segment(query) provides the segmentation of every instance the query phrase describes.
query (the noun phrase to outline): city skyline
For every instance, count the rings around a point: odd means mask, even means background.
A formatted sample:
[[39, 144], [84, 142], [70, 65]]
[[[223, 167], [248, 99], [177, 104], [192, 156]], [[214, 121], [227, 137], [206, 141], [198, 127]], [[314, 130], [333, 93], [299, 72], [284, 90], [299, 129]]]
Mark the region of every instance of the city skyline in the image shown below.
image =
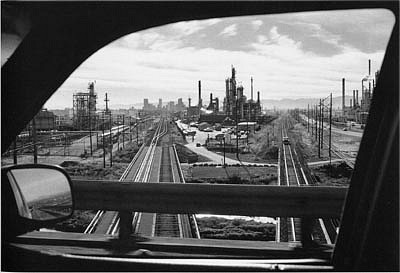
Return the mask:
[[[85, 92], [88, 82], [95, 80], [99, 108], [103, 107], [105, 91], [110, 95], [110, 107], [117, 105], [133, 105], [142, 103], [144, 98], [148, 98], [150, 102], [156, 102], [160, 97], [165, 102], [174, 101], [181, 97], [186, 105], [190, 96], [193, 105], [197, 104], [197, 81], [202, 80], [203, 100], [207, 100], [210, 92], [221, 99], [225, 96], [225, 80], [230, 74], [231, 65], [236, 66], [238, 82], [244, 86], [244, 94], [249, 97], [250, 91], [250, 77], [254, 78], [254, 91], [260, 91], [262, 99], [306, 98], [324, 97], [333, 91], [335, 97], [341, 94], [341, 78], [346, 78], [346, 90], [360, 89], [360, 81], [368, 72], [368, 59], [372, 59], [372, 72], [380, 68], [387, 42], [395, 19], [389, 11], [379, 10], [337, 11], [238, 17], [181, 22], [150, 29], [128, 35], [99, 50], [84, 62], [64, 83], [45, 105], [49, 109], [72, 107], [72, 96], [74, 92]], [[358, 19], [354, 23], [355, 15]]]

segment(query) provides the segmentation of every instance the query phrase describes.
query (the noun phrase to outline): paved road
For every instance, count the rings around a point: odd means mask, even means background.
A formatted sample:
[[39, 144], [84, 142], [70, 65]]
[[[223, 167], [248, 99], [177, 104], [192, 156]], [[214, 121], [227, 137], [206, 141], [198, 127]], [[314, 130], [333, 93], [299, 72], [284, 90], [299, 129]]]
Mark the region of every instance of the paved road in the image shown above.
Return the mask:
[[[218, 154], [214, 152], [207, 150], [204, 146], [197, 147], [196, 145], [197, 143], [204, 144], [209, 135], [210, 139], [211, 138], [218, 134], [225, 131], [203, 132], [196, 129], [192, 127], [190, 128], [192, 131], [196, 131], [196, 135], [194, 137], [194, 141], [189, 135], [187, 138], [188, 144], [184, 145], [194, 152], [198, 154], [208, 158], [212, 163], [223, 164], [223, 155]], [[226, 157], [225, 164], [240, 164], [240, 161]], [[177, 122], [178, 126], [185, 129], [189, 126], [178, 121]], [[254, 165], [254, 164], [261, 165], [266, 165], [263, 163], [257, 163], [243, 162], [241, 163], [245, 165], [249, 164]], [[277, 164], [266, 164], [272, 166], [277, 166]]]

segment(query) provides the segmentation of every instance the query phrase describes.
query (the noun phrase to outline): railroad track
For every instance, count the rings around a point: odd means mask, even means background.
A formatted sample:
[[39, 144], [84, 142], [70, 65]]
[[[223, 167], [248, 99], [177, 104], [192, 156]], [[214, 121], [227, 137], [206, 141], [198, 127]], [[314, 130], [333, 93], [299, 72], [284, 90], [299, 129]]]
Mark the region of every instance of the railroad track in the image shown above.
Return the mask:
[[[183, 174], [179, 166], [179, 161], [177, 157], [175, 146], [165, 145], [164, 140], [168, 131], [168, 124], [165, 120], [161, 119], [154, 133], [153, 138], [142, 146], [121, 177], [119, 181], [146, 182], [152, 181], [167, 182], [184, 182]], [[133, 218], [132, 225], [134, 232], [147, 236], [188, 237], [195, 237], [199, 238], [199, 234], [195, 218], [188, 215], [184, 215], [135, 212]], [[88, 233], [117, 234], [119, 230], [119, 217], [118, 212], [98, 211], [85, 232]], [[196, 236], [193, 236], [191, 226], [190, 220], [194, 221], [196, 228]], [[156, 162], [160, 160], [159, 164]]]
[[[151, 236], [173, 237], [184, 238], [193, 237], [190, 224], [189, 215], [152, 213], [136, 213], [134, 218], [137, 219], [134, 224], [135, 233], [139, 233], [144, 235]], [[183, 181], [183, 176], [179, 167], [179, 163], [176, 152], [175, 147], [170, 145], [169, 136], [167, 135], [168, 129], [168, 123], [164, 122], [163, 129], [152, 143], [153, 150], [149, 149], [149, 154], [148, 158], [153, 158], [149, 161], [156, 159], [161, 161], [153, 167], [153, 177], [156, 170], [158, 177], [151, 182], [172, 182], [179, 183]], [[149, 176], [145, 176], [141, 181], [145, 182], [149, 180]], [[140, 170], [138, 174], [140, 177]]]
[[[291, 144], [282, 144], [282, 151], [284, 166], [284, 171], [283, 175], [279, 169], [279, 178], [284, 177], [278, 183], [282, 186], [308, 186], [309, 184], [307, 177], [300, 163], [299, 156], [294, 148], [292, 149]], [[290, 218], [277, 218], [277, 234], [276, 241], [280, 241], [297, 242], [301, 240], [301, 220], [298, 218], [288, 217]], [[337, 219], [324, 219], [318, 218], [312, 234], [312, 239], [319, 243], [330, 244], [335, 240], [337, 233], [337, 229], [333, 224], [334, 222], [338, 222]], [[287, 137], [287, 131], [292, 124], [286, 120], [283, 124], [281, 132], [283, 137]], [[296, 155], [297, 160], [294, 159]], [[281, 183], [282, 180], [285, 183]]]
[[[115, 235], [119, 230], [119, 216], [118, 212], [114, 211], [108, 211], [98, 210], [94, 217], [84, 232], [85, 233], [91, 233], [104, 234]], [[142, 174], [144, 173], [144, 176], [148, 175], [150, 166], [148, 164], [151, 152], [155, 149], [153, 144], [150, 148], [145, 149], [145, 144], [143, 144], [137, 153], [124, 172], [119, 180], [121, 182], [129, 179], [128, 177], [132, 176], [133, 166], [139, 162], [141, 166], [134, 176], [134, 181], [141, 181], [138, 179], [144, 178]], [[161, 133], [161, 127], [163, 123], [162, 120], [158, 125], [151, 143], [152, 144], [156, 143]], [[145, 152], [144, 161], [143, 158], [143, 153]]]

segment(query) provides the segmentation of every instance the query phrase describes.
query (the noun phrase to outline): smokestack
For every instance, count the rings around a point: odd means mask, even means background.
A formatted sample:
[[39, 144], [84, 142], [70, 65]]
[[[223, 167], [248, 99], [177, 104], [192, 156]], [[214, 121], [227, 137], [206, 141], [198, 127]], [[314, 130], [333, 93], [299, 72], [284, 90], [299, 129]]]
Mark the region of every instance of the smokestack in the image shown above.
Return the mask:
[[191, 98], [188, 98], [189, 103], [189, 107], [191, 107]]
[[368, 74], [370, 77], [371, 73], [371, 61], [369, 58], [368, 63], [368, 72], [369, 70]]
[[342, 109], [344, 112], [345, 108], [345, 78], [342, 78]]
[[359, 103], [358, 94], [358, 90], [356, 90], [356, 103], [357, 107]]
[[253, 101], [253, 79], [251, 76], [251, 101]]
[[201, 82], [199, 79], [198, 84], [198, 105], [200, 109], [202, 107], [201, 92]]
[[356, 101], [355, 96], [355, 90], [353, 90], [353, 106], [352, 104], [353, 108], [355, 108]]
[[260, 93], [258, 90], [257, 95], [257, 103], [260, 103]]
[[210, 104], [212, 104], [213, 98], [213, 94], [211, 92], [210, 94]]
[[350, 99], [350, 108], [352, 105], [353, 101], [354, 100]]

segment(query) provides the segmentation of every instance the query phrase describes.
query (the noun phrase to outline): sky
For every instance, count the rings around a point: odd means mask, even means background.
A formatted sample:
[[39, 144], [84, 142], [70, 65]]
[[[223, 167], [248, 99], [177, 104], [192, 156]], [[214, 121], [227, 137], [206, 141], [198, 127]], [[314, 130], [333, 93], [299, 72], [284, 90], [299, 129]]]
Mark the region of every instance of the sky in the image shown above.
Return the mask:
[[380, 68], [395, 19], [391, 12], [383, 9], [373, 10], [348, 10], [221, 18], [181, 22], [145, 30], [122, 37], [96, 52], [77, 68], [45, 105], [48, 109], [61, 109], [72, 106], [72, 96], [74, 92], [86, 92], [89, 81], [95, 81], [95, 89], [98, 95], [98, 108], [104, 108], [105, 91], [110, 99], [110, 106], [131, 105], [143, 102], [143, 98], [148, 98], [150, 102], [155, 103], [162, 97], [164, 103], [182, 98], [186, 105], [188, 97], [192, 97], [192, 104], [197, 104], [198, 80], [202, 82], [203, 102], [208, 103], [210, 91], [222, 101], [225, 94], [225, 79], [231, 75], [231, 66], [235, 66], [237, 73], [237, 81], [243, 85], [245, 95], [250, 96], [250, 77], [254, 78], [254, 91], [260, 91], [261, 99], [306, 98], [326, 97], [332, 92], [334, 96], [341, 96], [341, 79], [346, 77], [346, 90], [350, 96], [353, 89], [360, 89], [361, 80], [368, 72], [368, 59], [372, 60], [372, 73]]

